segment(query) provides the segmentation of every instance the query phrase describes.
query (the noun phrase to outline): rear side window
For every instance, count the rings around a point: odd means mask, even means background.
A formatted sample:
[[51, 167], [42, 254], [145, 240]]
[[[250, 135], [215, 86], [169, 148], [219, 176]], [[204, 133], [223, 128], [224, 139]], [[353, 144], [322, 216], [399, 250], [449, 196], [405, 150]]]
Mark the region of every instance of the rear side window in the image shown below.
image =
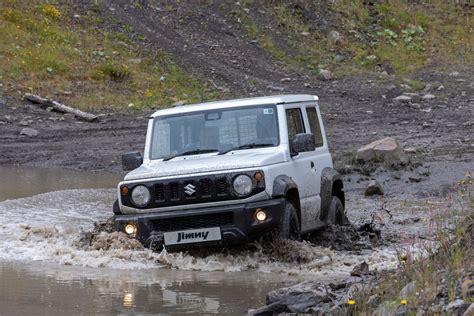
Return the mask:
[[288, 135], [290, 142], [296, 134], [304, 133], [304, 125], [301, 111], [298, 107], [294, 109], [287, 109], [286, 112], [287, 121], [288, 129]]
[[311, 132], [314, 136], [316, 147], [320, 147], [323, 146], [323, 141], [318, 117], [317, 112], [315, 107], [307, 107], [307, 114], [311, 130]]

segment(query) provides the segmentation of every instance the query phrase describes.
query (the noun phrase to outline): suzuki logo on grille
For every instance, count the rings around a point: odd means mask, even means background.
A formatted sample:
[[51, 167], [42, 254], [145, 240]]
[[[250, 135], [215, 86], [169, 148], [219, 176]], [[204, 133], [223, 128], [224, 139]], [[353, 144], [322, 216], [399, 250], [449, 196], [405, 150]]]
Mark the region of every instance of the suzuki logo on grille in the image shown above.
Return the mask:
[[189, 184], [184, 187], [184, 191], [188, 196], [192, 196], [196, 191], [196, 187], [194, 185], [190, 184]]

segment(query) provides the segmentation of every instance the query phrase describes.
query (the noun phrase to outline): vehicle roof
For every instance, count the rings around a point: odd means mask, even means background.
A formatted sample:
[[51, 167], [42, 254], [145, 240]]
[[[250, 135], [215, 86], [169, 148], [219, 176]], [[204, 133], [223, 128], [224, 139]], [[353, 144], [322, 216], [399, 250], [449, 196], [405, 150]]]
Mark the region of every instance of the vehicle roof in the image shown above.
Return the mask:
[[277, 104], [292, 103], [313, 101], [317, 101], [318, 97], [314, 95], [277, 95], [275, 96], [269, 96], [249, 98], [217, 101], [195, 104], [179, 106], [174, 107], [157, 111], [150, 116], [152, 117], [198, 111], [209, 110], [217, 108], [226, 108], [248, 106], [271, 104]]

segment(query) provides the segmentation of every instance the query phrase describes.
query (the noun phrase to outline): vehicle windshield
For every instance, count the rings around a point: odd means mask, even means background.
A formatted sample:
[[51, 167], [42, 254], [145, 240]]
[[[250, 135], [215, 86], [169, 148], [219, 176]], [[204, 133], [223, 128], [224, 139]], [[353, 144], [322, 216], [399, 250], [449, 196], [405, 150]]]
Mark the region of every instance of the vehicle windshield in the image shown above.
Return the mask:
[[168, 160], [181, 155], [217, 152], [225, 153], [230, 150], [256, 148], [270, 146], [275, 146], [279, 144], [276, 109], [273, 105], [234, 108], [185, 113], [176, 115], [163, 116], [155, 118], [152, 134], [150, 154], [151, 159], [163, 159]]

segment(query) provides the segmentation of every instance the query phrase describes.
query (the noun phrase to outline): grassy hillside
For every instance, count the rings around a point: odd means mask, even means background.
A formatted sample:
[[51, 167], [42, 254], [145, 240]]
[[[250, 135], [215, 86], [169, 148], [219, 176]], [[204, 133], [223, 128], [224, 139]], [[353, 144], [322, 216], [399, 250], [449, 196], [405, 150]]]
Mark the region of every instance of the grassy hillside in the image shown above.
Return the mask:
[[[62, 100], [71, 105], [85, 109], [110, 108], [123, 109], [132, 103], [136, 108], [167, 106], [178, 101], [193, 102], [221, 97], [218, 92], [175, 64], [182, 56], [171, 56], [159, 49], [161, 42], [148, 43], [147, 39], [127, 25], [104, 14], [109, 8], [105, 0], [85, 2], [12, 0], [0, 2], [0, 80], [4, 93], [19, 98], [27, 91]], [[323, 68], [333, 71], [337, 77], [382, 72], [405, 77], [425, 67], [443, 67], [453, 65], [468, 67], [474, 66], [474, 53], [473, 6], [467, 1], [459, 1], [455, 4], [444, 0], [418, 1], [395, 0], [375, 1], [373, 6], [361, 0], [308, 1], [260, 1], [245, 0], [238, 2], [232, 1], [208, 6], [219, 19], [232, 21], [234, 35], [246, 42], [253, 42], [275, 59], [277, 68], [315, 75]], [[179, 11], [193, 12], [196, 5], [189, 2], [168, 2], [148, 0], [149, 9], [158, 8], [170, 18], [166, 21], [183, 21]], [[191, 38], [198, 38], [205, 44], [209, 35], [204, 28], [193, 31]], [[216, 60], [215, 64], [224, 68], [228, 67], [224, 60]], [[130, 1], [130, 6], [143, 6], [141, 1]], [[207, 14], [196, 16], [206, 25]], [[268, 59], [268, 54], [261, 53], [260, 59]], [[252, 73], [252, 69], [243, 69], [244, 72]], [[174, 28], [176, 24], [170, 24], [165, 27]], [[413, 80], [413, 87], [417, 89], [417, 82]], [[231, 88], [235, 82], [227, 82]]]
[[50, 4], [55, 2], [17, 0], [19, 1], [0, 1], [0, 77], [1, 89], [12, 96], [21, 97], [26, 91], [62, 100], [69, 104], [86, 110], [108, 107], [118, 109], [127, 107], [130, 103], [137, 107], [157, 107], [171, 104], [178, 101], [194, 102], [212, 98], [214, 93], [201, 82], [179, 68], [166, 53], [160, 50], [144, 49], [140, 40], [132, 42], [127, 33], [116, 33], [105, 30], [100, 15], [100, 6], [91, 4], [88, 8], [81, 7], [79, 12], [69, 4]]
[[[336, 0], [329, 3], [321, 1], [300, 1], [296, 2], [274, 1], [259, 1], [245, 0], [233, 13], [245, 27], [249, 35], [258, 40], [260, 45], [288, 67], [302, 67], [316, 70], [328, 67], [341, 74], [365, 71], [385, 71], [402, 75], [411, 73], [425, 66], [444, 64], [466, 64], [474, 65], [474, 27], [472, 2], [460, 1], [456, 4], [450, 1], [437, 0], [429, 1], [412, 1], [400, 0], [374, 1], [374, 5], [368, 5], [366, 0]], [[334, 35], [330, 31], [337, 31], [340, 36]]]

